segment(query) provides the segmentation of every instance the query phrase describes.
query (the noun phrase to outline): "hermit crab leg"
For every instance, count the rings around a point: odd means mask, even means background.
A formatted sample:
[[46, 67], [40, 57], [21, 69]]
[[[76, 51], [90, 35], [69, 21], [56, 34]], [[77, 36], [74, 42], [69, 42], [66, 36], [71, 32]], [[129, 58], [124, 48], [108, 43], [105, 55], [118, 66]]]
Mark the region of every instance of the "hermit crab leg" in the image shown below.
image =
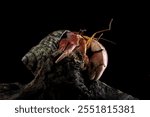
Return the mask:
[[55, 62], [56, 63], [60, 62], [60, 61], [71, 54], [76, 47], [77, 46], [73, 44], [69, 44], [61, 56], [58, 58], [57, 59]]
[[59, 46], [58, 50], [53, 53], [52, 56], [55, 57], [60, 54], [64, 51], [68, 44], [68, 40], [64, 39], [63, 39], [59, 42]]
[[[64, 42], [68, 44], [64, 44], [62, 51], [64, 48], [64, 50], [61, 56], [59, 56], [57, 60], [54, 62], [57, 63], [61, 61], [61, 60], [70, 55], [77, 46], [79, 46], [79, 42], [80, 38], [75, 34], [71, 32], [70, 31], [67, 35], [67, 38], [65, 39], [60, 40], [63, 41], [65, 40], [67, 42]], [[59, 46], [62, 47], [63, 42], [61, 42], [60, 41]], [[62, 49], [60, 48], [57, 50], [59, 51]]]

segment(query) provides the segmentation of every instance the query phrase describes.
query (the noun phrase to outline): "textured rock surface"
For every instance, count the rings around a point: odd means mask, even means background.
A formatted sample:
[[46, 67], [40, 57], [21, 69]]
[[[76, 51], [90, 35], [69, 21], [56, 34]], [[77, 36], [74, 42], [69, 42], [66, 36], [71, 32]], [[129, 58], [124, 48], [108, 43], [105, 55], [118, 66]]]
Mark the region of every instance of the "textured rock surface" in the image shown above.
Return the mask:
[[49, 100], [53, 99], [57, 100], [58, 98], [59, 100], [64, 99], [93, 99], [122, 100], [128, 100], [126, 99], [133, 100], [138, 99], [121, 91], [117, 89], [115, 89], [100, 81], [90, 81], [86, 72], [81, 70], [80, 67], [82, 63], [81, 61], [73, 61], [75, 60], [71, 58], [67, 58], [58, 64], [53, 65], [50, 69], [49, 67], [50, 63], [52, 66], [50, 58], [46, 60], [46, 61], [38, 72], [37, 76], [30, 82], [27, 84], [23, 86], [21, 84], [17, 83], [4, 84], [0, 84], [0, 99], [41, 99], [39, 100], [45, 99], [49, 99]]

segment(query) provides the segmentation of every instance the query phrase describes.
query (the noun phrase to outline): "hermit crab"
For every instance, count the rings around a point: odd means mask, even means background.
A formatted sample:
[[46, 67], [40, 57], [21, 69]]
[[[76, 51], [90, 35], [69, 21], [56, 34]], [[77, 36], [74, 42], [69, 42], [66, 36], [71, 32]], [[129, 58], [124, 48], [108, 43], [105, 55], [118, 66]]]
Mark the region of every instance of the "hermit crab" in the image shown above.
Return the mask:
[[[81, 67], [85, 70], [86, 70], [90, 80], [99, 80], [104, 72], [107, 66], [108, 62], [108, 56], [107, 52], [105, 48], [99, 41], [99, 39], [103, 39], [101, 37], [103, 34], [103, 32], [108, 31], [111, 29], [111, 25], [112, 21], [111, 19], [109, 26], [109, 28], [107, 29], [102, 30], [95, 33], [90, 37], [83, 34], [84, 33], [83, 31], [75, 32], [67, 30], [61, 30], [55, 31], [51, 33], [43, 39], [40, 42], [40, 43], [32, 48], [31, 49], [22, 59], [23, 62], [27, 67], [34, 75], [35, 77], [39, 72], [39, 71], [44, 63], [46, 62], [46, 60], [53, 56], [53, 58], [55, 58], [54, 62], [51, 62], [47, 65], [49, 65], [49, 69], [54, 65], [59, 63], [64, 59], [67, 57], [74, 55], [76, 55], [74, 53], [78, 52], [82, 55], [82, 59], [83, 63]], [[101, 34], [100, 35], [97, 39], [96, 36], [97, 34]]]
[[[102, 31], [103, 32], [107, 31], [111, 29], [111, 25], [112, 19], [111, 21], [108, 29], [102, 30], [95, 33], [90, 37], [86, 36], [79, 32], [69, 32], [66, 34], [67, 36], [66, 38], [62, 38], [59, 43], [59, 47], [57, 51], [54, 53], [55, 55], [62, 54], [56, 59], [55, 63], [57, 63], [59, 62], [66, 57], [73, 54], [74, 52], [79, 51], [80, 51], [83, 57], [83, 60], [85, 69], [87, 69], [89, 76], [90, 79], [92, 80], [96, 80], [100, 79], [107, 66], [108, 62], [108, 55], [106, 50], [104, 46], [99, 42], [98, 41], [101, 37], [103, 35]], [[95, 38], [95, 35], [99, 33], [101, 33], [102, 34], [98, 37], [100, 38]], [[88, 50], [91, 54], [92, 55], [88, 55], [87, 52]]]

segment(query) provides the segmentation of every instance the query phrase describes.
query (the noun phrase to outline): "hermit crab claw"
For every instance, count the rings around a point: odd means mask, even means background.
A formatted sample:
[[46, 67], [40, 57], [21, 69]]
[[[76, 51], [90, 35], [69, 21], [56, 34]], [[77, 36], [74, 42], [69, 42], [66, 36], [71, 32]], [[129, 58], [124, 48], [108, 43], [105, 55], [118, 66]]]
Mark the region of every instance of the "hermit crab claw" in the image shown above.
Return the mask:
[[105, 49], [100, 43], [95, 40], [92, 40], [91, 45], [91, 50], [93, 54], [92, 55], [90, 58], [88, 69], [90, 79], [92, 80], [96, 80], [100, 79], [107, 66], [108, 61], [108, 57], [107, 53]]

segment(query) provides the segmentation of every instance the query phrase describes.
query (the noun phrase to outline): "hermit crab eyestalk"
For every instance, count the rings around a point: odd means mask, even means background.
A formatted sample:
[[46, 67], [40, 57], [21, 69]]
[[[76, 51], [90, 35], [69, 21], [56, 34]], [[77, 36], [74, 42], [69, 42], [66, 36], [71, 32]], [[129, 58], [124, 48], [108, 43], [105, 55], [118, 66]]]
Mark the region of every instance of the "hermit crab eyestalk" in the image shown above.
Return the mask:
[[80, 29], [79, 34], [81, 35], [85, 34], [83, 33], [87, 31], [86, 29]]

